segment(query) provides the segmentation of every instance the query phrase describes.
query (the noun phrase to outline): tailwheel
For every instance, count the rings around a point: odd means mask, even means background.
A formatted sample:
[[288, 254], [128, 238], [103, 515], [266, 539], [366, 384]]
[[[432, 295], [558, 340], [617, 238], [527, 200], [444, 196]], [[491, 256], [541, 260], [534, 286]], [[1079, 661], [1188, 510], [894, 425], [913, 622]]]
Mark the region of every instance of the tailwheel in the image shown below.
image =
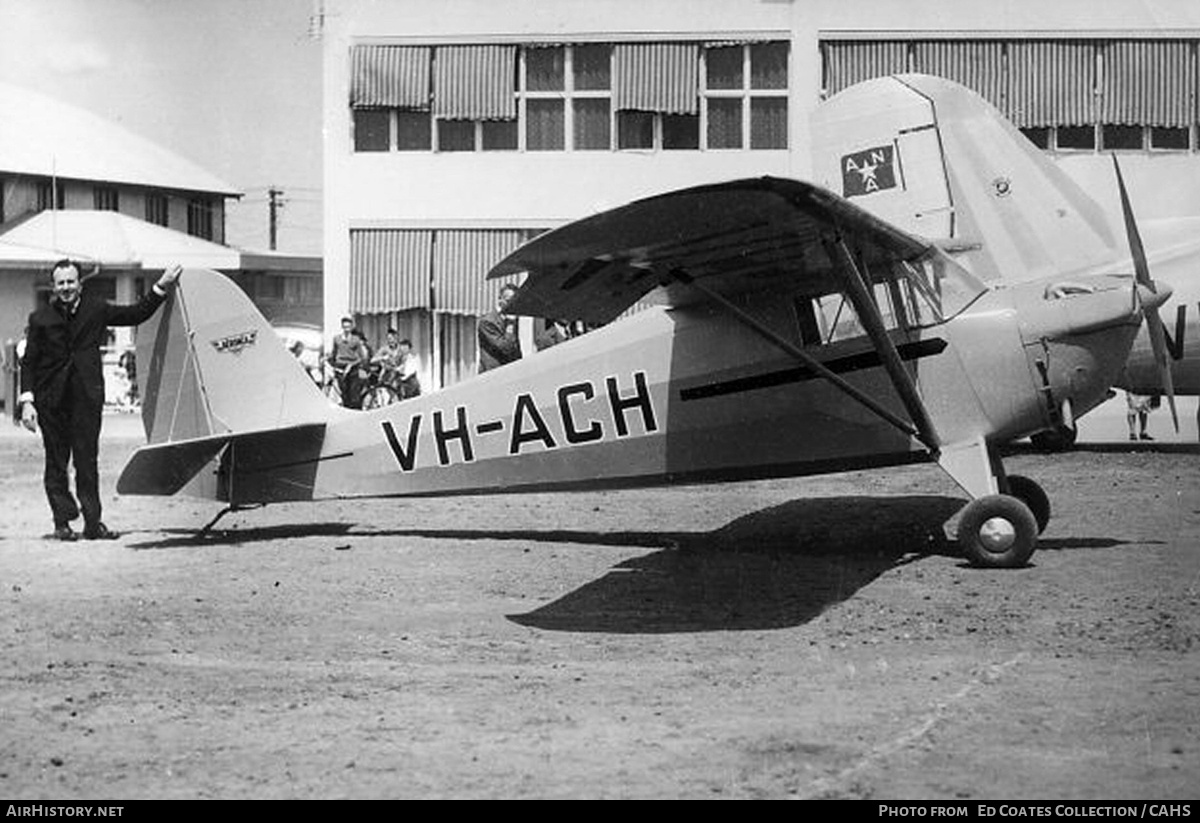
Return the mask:
[[1047, 495], [1040, 485], [1031, 479], [1021, 475], [1008, 475], [1007, 480], [1007, 493], [1023, 502], [1030, 509], [1036, 521], [1038, 534], [1044, 532], [1051, 515], [1051, 505]]
[[958, 524], [957, 539], [965, 557], [972, 565], [988, 568], [1015, 568], [1025, 566], [1037, 546], [1038, 524], [1033, 513], [1026, 504], [1014, 496], [998, 494], [984, 496], [971, 501], [963, 510]]

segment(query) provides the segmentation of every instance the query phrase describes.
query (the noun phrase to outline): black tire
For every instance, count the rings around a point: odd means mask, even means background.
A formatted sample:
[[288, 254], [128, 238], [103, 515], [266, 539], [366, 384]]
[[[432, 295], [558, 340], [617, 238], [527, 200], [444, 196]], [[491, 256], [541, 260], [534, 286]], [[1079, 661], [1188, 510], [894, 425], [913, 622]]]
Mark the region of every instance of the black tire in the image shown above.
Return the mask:
[[1036, 547], [1038, 532], [1037, 521], [1027, 505], [1015, 497], [1007, 495], [989, 495], [972, 501], [962, 510], [957, 532], [957, 540], [966, 559], [973, 565], [984, 568], [1017, 568], [1026, 566]]
[[1054, 429], [1036, 433], [1030, 437], [1031, 444], [1040, 451], [1050, 453], [1069, 451], [1074, 447], [1077, 437], [1077, 429], [1061, 426]]
[[1049, 498], [1041, 486], [1030, 478], [1020, 475], [1009, 475], [1007, 479], [1007, 493], [1025, 503], [1034, 516], [1039, 534], [1043, 533], [1051, 517], [1051, 506]]

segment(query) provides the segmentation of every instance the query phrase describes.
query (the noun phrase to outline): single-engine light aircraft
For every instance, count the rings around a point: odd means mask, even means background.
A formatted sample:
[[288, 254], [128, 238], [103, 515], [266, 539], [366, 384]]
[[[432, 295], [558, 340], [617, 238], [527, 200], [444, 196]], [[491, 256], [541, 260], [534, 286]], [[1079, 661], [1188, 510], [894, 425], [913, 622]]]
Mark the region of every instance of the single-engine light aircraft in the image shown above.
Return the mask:
[[[139, 361], [149, 364], [143, 411], [149, 442], [132, 456], [117, 484], [120, 494], [192, 494], [240, 507], [276, 502], [369, 496], [421, 496], [632, 487], [801, 475], [934, 461], [971, 497], [960, 515], [956, 537], [967, 559], [983, 567], [1026, 565], [1051, 514], [1048, 498], [1035, 481], [1005, 472], [997, 448], [1011, 440], [1060, 425], [1064, 411], [1077, 415], [1102, 402], [1124, 363], [1140, 323], [1167, 294], [1119, 273], [1076, 277], [1069, 253], [1042, 279], [986, 283], [955, 260], [955, 250], [888, 223], [843, 196], [811, 183], [766, 176], [704, 185], [654, 196], [565, 225], [530, 241], [493, 267], [492, 278], [526, 277], [508, 311], [600, 325], [598, 329], [436, 392], [366, 412], [331, 406], [238, 287], [217, 272], [187, 269], [167, 304], [138, 334]], [[873, 174], [916, 175], [898, 152], [878, 161]], [[868, 180], [873, 155], [860, 153], [856, 169]], [[1097, 249], [1079, 252], [1090, 264]]]
[[[1119, 224], [1113, 225], [1105, 209], [977, 93], [951, 80], [927, 75], [908, 74], [877, 78], [853, 85], [820, 104], [812, 114], [814, 180], [902, 230], [932, 239], [954, 254], [955, 260], [986, 283], [1019, 282], [1057, 276], [1063, 280], [1118, 271], [1135, 273], [1139, 282], [1153, 290], [1149, 267], [1174, 288], [1161, 308], [1168, 324], [1146, 322], [1115, 385], [1140, 394], [1166, 395], [1174, 418], [1174, 394], [1200, 395], [1200, 223], [1200, 217], [1178, 217], [1136, 222], [1114, 153], [1116, 185], [1105, 197], [1119, 197]], [[1053, 447], [1074, 443], [1076, 414], [1064, 413], [1061, 427], [1035, 434], [1034, 441]]]

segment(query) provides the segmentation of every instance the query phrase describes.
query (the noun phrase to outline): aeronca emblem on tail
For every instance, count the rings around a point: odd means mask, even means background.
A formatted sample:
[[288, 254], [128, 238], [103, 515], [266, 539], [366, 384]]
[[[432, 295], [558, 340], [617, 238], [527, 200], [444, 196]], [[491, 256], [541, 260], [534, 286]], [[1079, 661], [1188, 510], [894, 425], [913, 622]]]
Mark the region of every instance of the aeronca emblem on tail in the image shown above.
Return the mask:
[[843, 196], [848, 197], [860, 196], [882, 190], [896, 187], [896, 177], [894, 163], [894, 146], [885, 145], [846, 155], [842, 159]]
[[216, 351], [236, 354], [248, 347], [255, 344], [257, 336], [257, 330], [250, 330], [236, 334], [227, 336], [211, 341], [212, 345]]

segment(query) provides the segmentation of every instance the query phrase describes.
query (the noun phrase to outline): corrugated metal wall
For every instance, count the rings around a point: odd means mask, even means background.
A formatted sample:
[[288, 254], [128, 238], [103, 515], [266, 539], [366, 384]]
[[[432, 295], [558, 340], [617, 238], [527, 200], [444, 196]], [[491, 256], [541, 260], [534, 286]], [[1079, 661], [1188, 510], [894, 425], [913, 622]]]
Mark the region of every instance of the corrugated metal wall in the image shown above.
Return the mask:
[[636, 110], [678, 114], [694, 114], [698, 112], [698, 75], [699, 45], [695, 43], [637, 43], [633, 44], [617, 44], [614, 49], [614, 76], [613, 105], [616, 110]]
[[502, 120], [515, 119], [517, 115], [515, 89], [517, 47], [504, 45], [437, 46], [434, 58], [434, 89], [433, 112], [436, 117], [444, 119], [475, 120]]
[[351, 105], [355, 107], [392, 107], [428, 110], [430, 98], [430, 69], [432, 49], [428, 47], [384, 46], [354, 46], [351, 53]]

